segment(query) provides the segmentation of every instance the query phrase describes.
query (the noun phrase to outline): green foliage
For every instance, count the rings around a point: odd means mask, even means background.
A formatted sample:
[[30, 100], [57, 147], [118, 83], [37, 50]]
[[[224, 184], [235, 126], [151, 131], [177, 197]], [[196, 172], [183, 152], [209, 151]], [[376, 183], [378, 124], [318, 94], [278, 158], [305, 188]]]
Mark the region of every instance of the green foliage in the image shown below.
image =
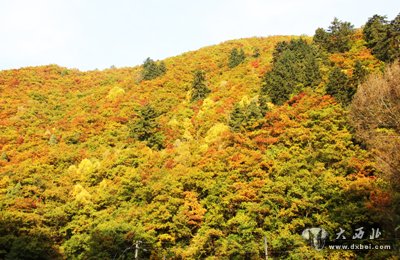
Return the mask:
[[282, 104], [289, 99], [291, 94], [295, 94], [301, 91], [306, 87], [316, 87], [321, 81], [320, 67], [318, 59], [319, 55], [317, 50], [302, 39], [297, 40], [291, 40], [289, 43], [285, 42], [278, 43], [274, 50], [273, 59], [274, 60], [272, 70], [265, 74], [261, 91], [261, 96], [268, 95], [274, 104]]
[[364, 38], [365, 38], [367, 46], [372, 50], [372, 54], [376, 56], [379, 59], [385, 62], [391, 62], [400, 57], [400, 13], [393, 21], [388, 22], [386, 16], [374, 15], [373, 17], [369, 18], [363, 29]]
[[9, 160], [9, 158], [6, 152], [2, 152], [0, 158], [0, 160], [8, 162]]
[[330, 53], [341, 52], [345, 52], [350, 50], [352, 42], [352, 37], [354, 34], [354, 26], [350, 23], [341, 21], [335, 17], [330, 26], [329, 26], [327, 31], [321, 28], [317, 29], [314, 36], [314, 43], [325, 49]]
[[164, 138], [163, 134], [159, 131], [159, 125], [157, 121], [158, 116], [159, 116], [157, 112], [151, 105], [147, 104], [138, 110], [138, 114], [139, 118], [134, 122], [130, 128], [130, 136], [140, 141], [145, 141], [150, 148], [161, 149], [164, 147], [163, 144]]
[[231, 69], [237, 66], [242, 63], [245, 59], [246, 57], [242, 48], [239, 52], [237, 48], [233, 48], [230, 54], [229, 61], [228, 65]]
[[151, 80], [156, 78], [166, 73], [166, 67], [164, 62], [160, 62], [160, 64], [157, 64], [156, 62], [149, 58], [147, 58], [144, 62], [143, 64], [142, 77], [143, 80]]
[[356, 60], [353, 70], [353, 72], [350, 81], [352, 86], [356, 89], [358, 85], [362, 83], [366, 78], [368, 74], [368, 72], [359, 60]]
[[344, 106], [348, 106], [350, 104], [359, 84], [361, 84], [366, 78], [368, 73], [367, 71], [358, 59], [355, 63], [351, 77], [349, 77], [338, 67], [333, 68], [329, 75], [328, 81], [326, 85], [326, 93], [334, 97], [339, 102]]
[[204, 71], [196, 70], [194, 73], [194, 78], [192, 84], [191, 91], [192, 89], [191, 96], [191, 102], [202, 100], [208, 96], [208, 95], [211, 91], [207, 86], [206, 84], [205, 73]]
[[352, 96], [353, 96], [355, 92], [355, 88], [349, 84], [349, 80], [347, 76], [344, 72], [342, 72], [340, 68], [336, 67], [331, 71], [331, 72], [329, 76], [328, 82], [326, 86], [326, 93], [334, 97], [337, 101], [346, 106], [347, 105], [351, 102]]
[[229, 126], [233, 132], [239, 132], [245, 130], [253, 130], [257, 127], [256, 125], [257, 121], [264, 117], [263, 116], [260, 106], [257, 103], [255, 99], [247, 102], [237, 103], [234, 107], [230, 115], [229, 120]]

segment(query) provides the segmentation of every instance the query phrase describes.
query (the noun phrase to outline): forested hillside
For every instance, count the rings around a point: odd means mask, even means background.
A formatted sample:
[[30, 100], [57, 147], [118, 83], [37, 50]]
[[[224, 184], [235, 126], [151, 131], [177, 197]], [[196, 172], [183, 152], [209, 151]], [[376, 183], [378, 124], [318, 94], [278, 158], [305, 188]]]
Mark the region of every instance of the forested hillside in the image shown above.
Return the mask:
[[400, 226], [399, 162], [400, 158], [400, 66], [398, 62], [400, 46], [400, 16], [389, 22], [384, 16], [376, 15], [368, 20], [363, 28], [355, 30], [350, 23], [335, 19], [326, 29], [318, 27], [314, 37], [276, 36], [233, 40], [159, 61], [147, 58], [141, 66], [83, 72], [54, 65], [0, 71], [0, 259], [135, 259], [168, 259], [262, 259], [265, 253], [264, 238], [268, 241], [268, 256], [274, 259], [350, 259], [361, 257], [396, 259], [399, 250], [315, 250], [301, 235], [305, 228], [322, 227], [330, 234], [329, 241], [334, 241], [339, 230], [344, 228], [348, 237], [360, 226], [367, 232], [378, 226], [391, 245], [400, 243], [394, 239]]

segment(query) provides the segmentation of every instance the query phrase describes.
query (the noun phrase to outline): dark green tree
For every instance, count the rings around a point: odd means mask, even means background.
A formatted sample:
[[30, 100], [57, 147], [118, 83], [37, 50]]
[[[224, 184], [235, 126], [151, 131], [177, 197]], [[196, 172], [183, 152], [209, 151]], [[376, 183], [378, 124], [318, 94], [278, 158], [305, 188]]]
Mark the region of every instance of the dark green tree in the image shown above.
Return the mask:
[[400, 57], [400, 13], [393, 21], [389, 22], [386, 16], [375, 15], [368, 20], [363, 29], [363, 33], [366, 43], [367, 47], [371, 49], [373, 55], [382, 61], [387, 62], [392, 62]]
[[352, 96], [353, 96], [355, 92], [355, 88], [350, 84], [349, 79], [345, 73], [338, 67], [335, 67], [330, 73], [328, 82], [326, 86], [326, 93], [332, 96], [336, 98], [335, 99], [343, 105], [346, 106], [351, 102]]
[[313, 39], [313, 43], [321, 47], [326, 48], [327, 44], [328, 46], [329, 34], [322, 28], [318, 28], [315, 32]]
[[389, 42], [388, 35], [389, 25], [386, 16], [375, 15], [369, 19], [363, 29], [363, 33], [366, 43], [367, 47], [371, 49], [374, 56], [383, 61], [389, 61]]
[[204, 99], [211, 91], [208, 87], [207, 88], [205, 77], [205, 72], [200, 70], [198, 70], [194, 72], [194, 79], [192, 83], [192, 89], [191, 98], [191, 102]]
[[144, 62], [143, 64], [142, 77], [143, 80], [151, 80], [156, 78], [166, 73], [166, 67], [164, 62], [160, 62], [159, 66], [155, 61], [154, 62], [151, 58], [147, 58]]
[[351, 23], [347, 22], [340, 21], [339, 19], [335, 17], [331, 24], [326, 31], [324, 29], [320, 28], [317, 29], [314, 36], [314, 43], [325, 49], [331, 53], [340, 52], [344, 52], [349, 51], [351, 47], [352, 37], [354, 33], [354, 27]]
[[260, 99], [265, 98], [263, 96], [267, 95], [274, 104], [280, 105], [289, 99], [291, 94], [297, 93], [306, 87], [316, 87], [321, 81], [320, 67], [318, 59], [319, 58], [319, 54], [316, 48], [310, 45], [303, 39], [293, 40], [288, 43], [278, 43], [273, 54], [273, 69], [265, 74], [261, 91]]
[[328, 31], [330, 35], [329, 40], [328, 52], [345, 52], [351, 49], [351, 43], [352, 39], [351, 38], [354, 33], [354, 26], [350, 23], [341, 21], [336, 18], [334, 18], [334, 19], [329, 27]]
[[358, 85], [362, 83], [365, 79], [368, 74], [368, 72], [362, 64], [360, 60], [357, 60], [355, 63], [353, 70], [353, 73], [350, 80], [350, 84], [356, 89]]
[[228, 68], [233, 68], [237, 66], [242, 63], [245, 59], [245, 55], [243, 49], [239, 49], [241, 50], [239, 51], [235, 48], [233, 49], [232, 50], [230, 54], [228, 66], [230, 67]]
[[241, 105], [237, 103], [232, 111], [230, 115], [229, 121], [229, 125], [232, 131], [239, 132], [245, 130], [254, 130], [257, 126], [257, 121], [263, 117], [263, 115], [260, 107], [254, 99], [250, 103]]
[[231, 113], [230, 112], [229, 122], [229, 126], [233, 132], [239, 132], [243, 123], [245, 120], [245, 116], [239, 104], [237, 102], [234, 107]]
[[138, 114], [139, 118], [131, 125], [130, 130], [130, 136], [140, 141], [146, 141], [148, 147], [158, 149], [162, 149], [163, 147], [164, 135], [160, 132], [159, 127], [157, 120], [158, 116], [159, 116], [155, 109], [149, 104], [142, 107], [138, 110]]
[[391, 21], [389, 28], [389, 59], [391, 62], [395, 60], [400, 58], [400, 12], [393, 21]]

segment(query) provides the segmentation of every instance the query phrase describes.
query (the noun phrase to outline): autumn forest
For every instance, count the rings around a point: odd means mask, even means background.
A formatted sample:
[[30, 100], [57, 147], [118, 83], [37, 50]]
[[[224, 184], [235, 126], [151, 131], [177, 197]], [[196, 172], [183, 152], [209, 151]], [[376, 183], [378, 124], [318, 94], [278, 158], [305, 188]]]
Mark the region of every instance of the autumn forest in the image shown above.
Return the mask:
[[[140, 66], [86, 71], [51, 65], [0, 71], [0, 259], [265, 259], [266, 251], [270, 259], [398, 259], [400, 252], [400, 15], [391, 20], [381, 15], [374, 15], [360, 28], [336, 18], [329, 24], [316, 29], [313, 36], [279, 36], [244, 38], [225, 42], [158, 61], [148, 57]], [[345, 229], [344, 237], [351, 238], [359, 227], [364, 227], [365, 235], [357, 244], [384, 243], [391, 245], [390, 250], [354, 250], [332, 249], [327, 246], [339, 243], [337, 233]], [[321, 226], [329, 235], [325, 247], [319, 251], [301, 236], [304, 229]], [[381, 237], [371, 235], [370, 231], [379, 228]]]

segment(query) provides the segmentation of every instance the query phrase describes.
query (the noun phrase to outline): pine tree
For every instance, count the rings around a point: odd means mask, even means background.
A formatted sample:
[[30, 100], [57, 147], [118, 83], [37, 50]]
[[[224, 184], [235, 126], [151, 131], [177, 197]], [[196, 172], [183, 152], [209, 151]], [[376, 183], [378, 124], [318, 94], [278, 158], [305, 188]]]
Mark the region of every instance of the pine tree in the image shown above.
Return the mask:
[[332, 96], [336, 98], [335, 99], [343, 105], [346, 106], [350, 103], [353, 95], [354, 95], [355, 91], [354, 87], [352, 86], [351, 85], [347, 76], [339, 67], [335, 67], [332, 71], [329, 76], [329, 80], [326, 86], [326, 93]]
[[204, 71], [202, 71], [198, 70], [194, 72], [194, 79], [192, 83], [192, 87], [191, 102], [204, 99], [211, 91], [206, 85], [205, 80], [205, 75]]
[[328, 44], [329, 34], [322, 28], [318, 28], [315, 32], [314, 36], [313, 37], [313, 43], [325, 49]]
[[389, 37], [390, 35], [389, 42], [389, 61], [395, 61], [395, 60], [400, 58], [400, 12], [393, 21], [391, 21], [389, 28]]
[[233, 49], [232, 50], [230, 54], [228, 66], [230, 67], [228, 68], [233, 68], [237, 66], [242, 63], [245, 59], [245, 55], [243, 49], [239, 49], [241, 50], [239, 51], [235, 48]]
[[331, 53], [340, 52], [345, 52], [349, 50], [351, 46], [352, 36], [354, 33], [354, 26], [350, 23], [341, 21], [335, 17], [330, 26], [329, 26], [327, 31], [321, 28], [318, 28], [315, 33], [313, 41], [317, 45]]
[[291, 94], [299, 92], [306, 87], [314, 87], [318, 85], [321, 80], [321, 77], [318, 60], [319, 54], [316, 48], [308, 44], [305, 40], [300, 39], [298, 40], [293, 40], [288, 43], [284, 42], [278, 43], [273, 54], [273, 69], [265, 74], [260, 95], [261, 97], [268, 95], [272, 102], [272, 103], [280, 105], [289, 99]]
[[229, 126], [233, 132], [239, 132], [243, 130], [253, 130], [257, 127], [256, 122], [263, 117], [260, 107], [254, 99], [250, 103], [241, 105], [239, 103], [235, 104], [234, 108], [230, 115], [229, 122]]
[[330, 35], [329, 40], [328, 51], [332, 53], [335, 52], [345, 52], [349, 50], [350, 50], [351, 44], [351, 37], [354, 33], [354, 27], [351, 23], [347, 22], [343, 22], [339, 20], [335, 17], [330, 26], [329, 27], [328, 31]]
[[156, 78], [166, 73], [166, 67], [164, 62], [162, 60], [159, 65], [154, 61], [150, 58], [147, 58], [144, 62], [143, 64], [142, 77], [143, 80], [151, 80]]
[[159, 131], [159, 125], [157, 122], [158, 114], [154, 108], [150, 105], [146, 105], [140, 108], [138, 112], [139, 118], [130, 128], [130, 136], [140, 141], [146, 141], [148, 146], [151, 148], [162, 149], [163, 145], [164, 136]]
[[229, 126], [233, 132], [238, 132], [241, 130], [241, 126], [242, 126], [245, 119], [245, 116], [239, 104], [235, 104], [234, 108], [231, 113], [230, 115], [229, 122]]
[[368, 20], [363, 29], [364, 38], [366, 42], [367, 47], [371, 49], [373, 55], [382, 61], [387, 62], [392, 62], [400, 57], [400, 13], [394, 20], [389, 22], [385, 16], [375, 15]]
[[368, 74], [368, 72], [364, 67], [361, 62], [362, 61], [357, 60], [354, 67], [352, 76], [350, 80], [350, 82], [354, 89], [356, 89], [358, 85], [362, 83], [365, 79]]
[[375, 15], [369, 19], [363, 29], [364, 38], [366, 42], [367, 47], [371, 49], [374, 56], [383, 61], [389, 61], [389, 43], [388, 34], [389, 26], [387, 21], [386, 16]]

